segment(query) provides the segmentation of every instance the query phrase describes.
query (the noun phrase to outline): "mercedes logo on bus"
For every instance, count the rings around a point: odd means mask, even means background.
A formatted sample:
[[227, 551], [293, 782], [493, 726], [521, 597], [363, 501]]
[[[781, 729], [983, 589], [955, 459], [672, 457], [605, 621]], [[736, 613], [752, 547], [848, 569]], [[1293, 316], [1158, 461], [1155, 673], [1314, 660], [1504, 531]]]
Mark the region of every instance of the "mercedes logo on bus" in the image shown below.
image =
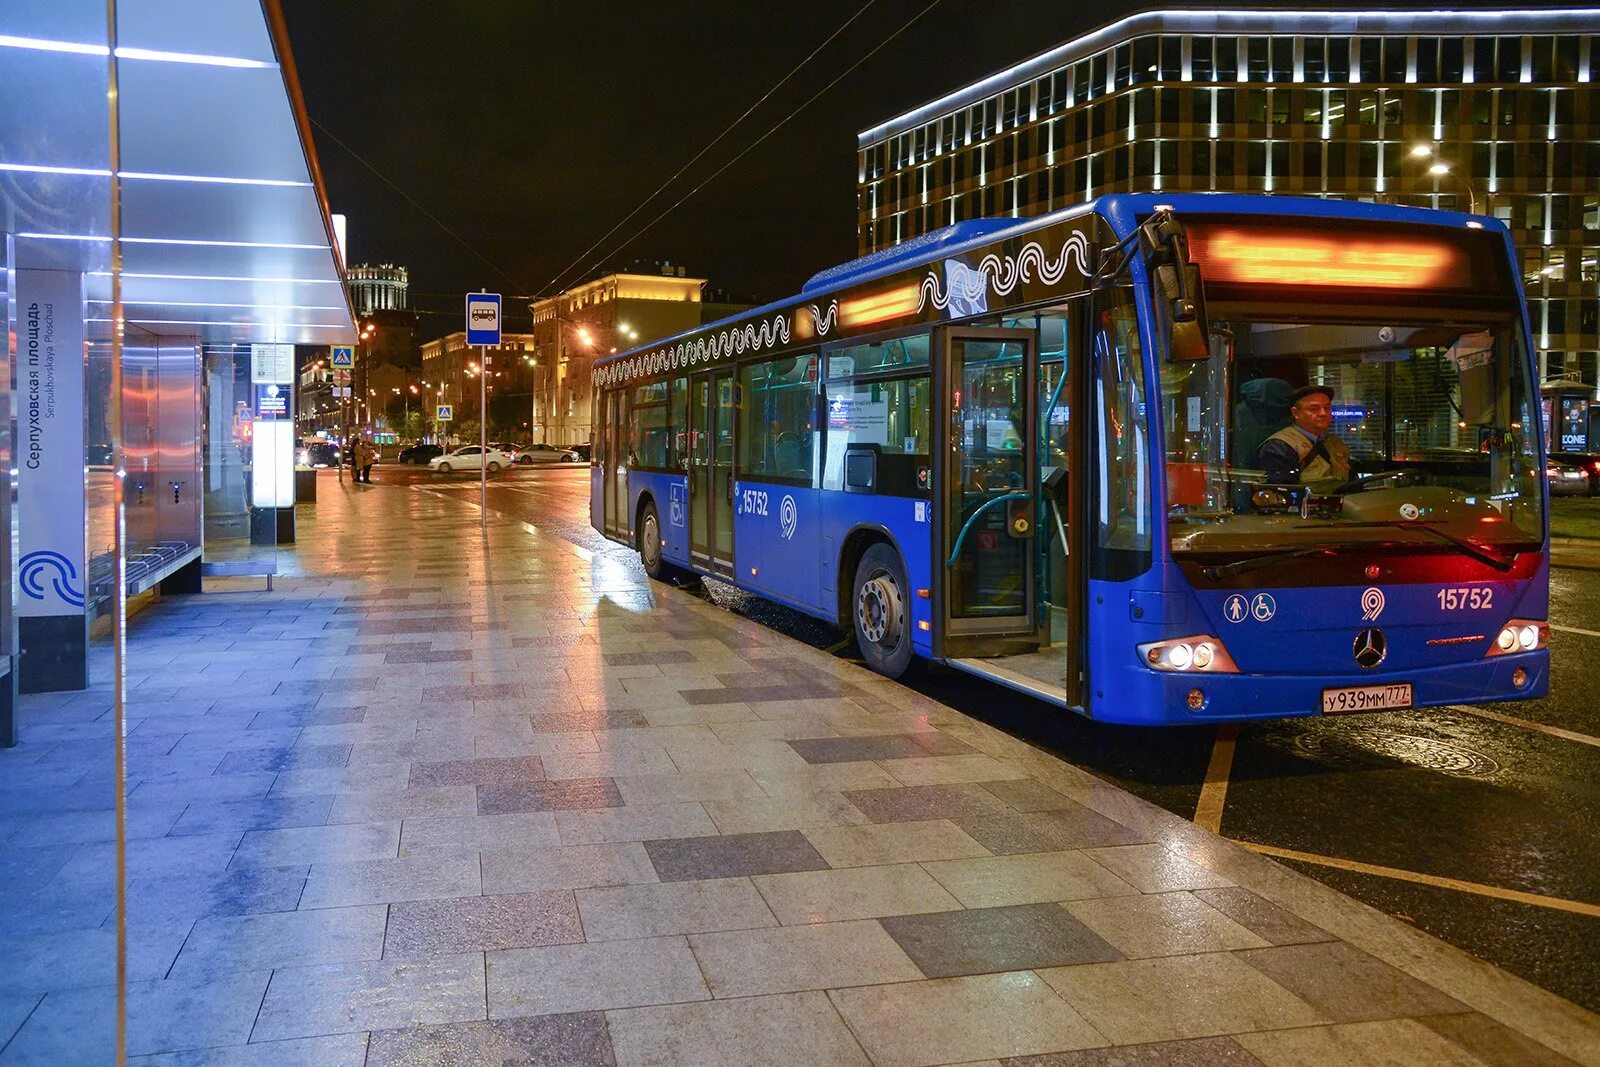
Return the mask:
[[1356, 662], [1364, 668], [1370, 669], [1375, 668], [1383, 662], [1387, 654], [1387, 640], [1381, 629], [1373, 627], [1361, 630], [1354, 639], [1353, 652]]

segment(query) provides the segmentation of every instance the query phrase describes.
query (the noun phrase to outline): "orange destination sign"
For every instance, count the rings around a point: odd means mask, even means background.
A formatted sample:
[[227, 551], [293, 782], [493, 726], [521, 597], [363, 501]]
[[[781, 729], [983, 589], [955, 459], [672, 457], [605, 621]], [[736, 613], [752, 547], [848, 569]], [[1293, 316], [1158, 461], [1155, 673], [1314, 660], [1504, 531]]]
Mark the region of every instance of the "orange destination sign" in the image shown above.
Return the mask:
[[1219, 229], [1192, 234], [1191, 251], [1206, 277], [1220, 281], [1277, 285], [1335, 286], [1367, 288], [1431, 288], [1449, 284], [1452, 275], [1464, 267], [1460, 251], [1449, 243], [1365, 237], [1309, 236], [1259, 231]]

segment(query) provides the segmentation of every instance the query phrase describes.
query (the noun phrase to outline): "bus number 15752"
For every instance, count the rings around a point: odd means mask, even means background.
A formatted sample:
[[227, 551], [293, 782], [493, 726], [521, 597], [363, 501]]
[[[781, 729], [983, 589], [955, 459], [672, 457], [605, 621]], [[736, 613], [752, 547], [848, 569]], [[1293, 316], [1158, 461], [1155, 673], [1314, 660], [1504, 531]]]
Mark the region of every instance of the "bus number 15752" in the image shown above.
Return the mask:
[[1489, 610], [1492, 606], [1493, 586], [1479, 586], [1477, 587], [1454, 587], [1440, 589], [1437, 594], [1441, 610], [1447, 611], [1470, 610]]

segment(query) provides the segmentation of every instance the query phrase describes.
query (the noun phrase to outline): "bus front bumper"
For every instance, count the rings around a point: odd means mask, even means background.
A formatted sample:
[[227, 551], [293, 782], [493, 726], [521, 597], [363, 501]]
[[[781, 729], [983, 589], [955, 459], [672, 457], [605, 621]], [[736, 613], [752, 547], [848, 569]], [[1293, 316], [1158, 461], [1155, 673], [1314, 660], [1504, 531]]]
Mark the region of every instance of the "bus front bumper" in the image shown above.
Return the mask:
[[[1546, 696], [1549, 688], [1549, 651], [1540, 650], [1407, 671], [1316, 676], [1157, 672], [1136, 664], [1129, 669], [1126, 686], [1110, 687], [1115, 699], [1096, 698], [1091, 716], [1098, 721], [1137, 725], [1170, 725], [1311, 716], [1322, 715], [1324, 689], [1412, 684], [1412, 708], [1531, 699]], [[1191, 692], [1199, 690], [1201, 707], [1191, 709]], [[1526, 672], [1520, 688], [1513, 680], [1519, 670]]]

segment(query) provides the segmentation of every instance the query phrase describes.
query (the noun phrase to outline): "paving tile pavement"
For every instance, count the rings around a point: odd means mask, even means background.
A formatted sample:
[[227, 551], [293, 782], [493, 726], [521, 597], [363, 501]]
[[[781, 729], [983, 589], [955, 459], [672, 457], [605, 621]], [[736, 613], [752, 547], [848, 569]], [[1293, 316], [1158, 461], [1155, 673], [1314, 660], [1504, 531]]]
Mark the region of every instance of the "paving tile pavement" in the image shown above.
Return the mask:
[[[451, 494], [326, 479], [299, 517], [300, 548], [283, 552], [273, 592], [243, 582], [145, 607], [130, 623], [127, 763], [131, 1062], [149, 1064], [896, 1064], [1459, 1063], [1600, 1064], [1600, 1020], [1265, 859], [1243, 851], [969, 718], [688, 594], [647, 583], [629, 554], [497, 518], [489, 523], [490, 571], [462, 557], [479, 536], [477, 513]], [[103, 1062], [115, 1019], [109, 647], [96, 642], [90, 691], [23, 698], [23, 744], [0, 757], [0, 1064]]]

